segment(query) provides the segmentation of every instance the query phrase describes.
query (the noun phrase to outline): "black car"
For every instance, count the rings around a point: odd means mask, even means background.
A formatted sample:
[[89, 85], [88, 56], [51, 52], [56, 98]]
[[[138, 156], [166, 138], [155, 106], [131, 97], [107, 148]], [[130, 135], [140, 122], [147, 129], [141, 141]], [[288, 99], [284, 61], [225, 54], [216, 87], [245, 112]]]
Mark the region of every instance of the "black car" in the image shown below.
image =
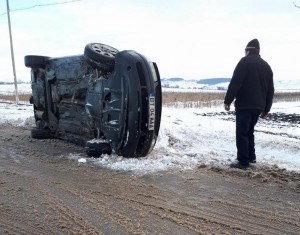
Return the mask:
[[136, 51], [130, 50], [120, 51], [108, 45], [97, 43], [91, 43], [85, 46], [83, 55], [68, 56], [56, 58], [43, 56], [29, 55], [25, 56], [25, 66], [31, 68], [32, 96], [29, 101], [33, 104], [36, 127], [31, 130], [31, 136], [38, 139], [51, 138], [63, 139], [85, 147], [88, 156], [97, 156], [114, 153], [126, 157], [144, 157], [153, 149], [159, 132], [161, 117], [162, 97], [160, 77], [157, 65]]

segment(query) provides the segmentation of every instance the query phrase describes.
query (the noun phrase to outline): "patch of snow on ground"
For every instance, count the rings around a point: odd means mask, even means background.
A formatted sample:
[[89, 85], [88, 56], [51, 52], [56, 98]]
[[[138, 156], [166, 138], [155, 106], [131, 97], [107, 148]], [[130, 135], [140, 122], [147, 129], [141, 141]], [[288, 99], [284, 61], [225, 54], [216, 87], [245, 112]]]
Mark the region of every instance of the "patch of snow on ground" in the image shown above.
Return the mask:
[[1, 114], [0, 119], [0, 123], [9, 123], [21, 126], [24, 125], [34, 125], [33, 110], [33, 109], [32, 105], [18, 105], [10, 103], [4, 103], [0, 102], [0, 110]]

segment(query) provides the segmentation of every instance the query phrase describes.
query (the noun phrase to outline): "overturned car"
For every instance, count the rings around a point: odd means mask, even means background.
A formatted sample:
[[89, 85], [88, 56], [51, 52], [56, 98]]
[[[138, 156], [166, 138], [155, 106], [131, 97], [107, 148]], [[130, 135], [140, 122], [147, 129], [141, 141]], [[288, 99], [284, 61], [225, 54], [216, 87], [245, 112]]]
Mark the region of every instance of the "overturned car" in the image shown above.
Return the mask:
[[31, 136], [38, 139], [53, 138], [63, 139], [85, 147], [87, 155], [96, 157], [101, 155], [114, 153], [126, 157], [144, 157], [153, 149], [159, 132], [161, 118], [162, 98], [160, 78], [158, 67], [144, 56], [132, 50], [119, 51], [108, 45], [97, 43], [91, 43], [85, 46], [83, 55], [70, 56], [56, 58], [43, 56], [29, 55], [25, 56], [25, 66], [31, 68], [32, 97], [30, 101], [34, 108], [34, 115], [36, 126], [31, 131]]

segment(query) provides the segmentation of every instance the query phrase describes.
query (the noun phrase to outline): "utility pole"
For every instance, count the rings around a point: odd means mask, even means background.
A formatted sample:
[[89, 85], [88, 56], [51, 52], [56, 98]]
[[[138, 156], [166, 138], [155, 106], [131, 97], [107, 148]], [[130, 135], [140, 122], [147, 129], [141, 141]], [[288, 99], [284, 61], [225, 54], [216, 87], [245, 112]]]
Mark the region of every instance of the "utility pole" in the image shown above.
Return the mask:
[[16, 74], [15, 63], [14, 56], [13, 43], [11, 30], [10, 13], [9, 4], [9, 0], [6, 0], [7, 6], [7, 14], [8, 18], [9, 32], [10, 38], [11, 54], [13, 70], [14, 79], [15, 91], [16, 104], [18, 105], [19, 101], [19, 97], [18, 93], [17, 82]]

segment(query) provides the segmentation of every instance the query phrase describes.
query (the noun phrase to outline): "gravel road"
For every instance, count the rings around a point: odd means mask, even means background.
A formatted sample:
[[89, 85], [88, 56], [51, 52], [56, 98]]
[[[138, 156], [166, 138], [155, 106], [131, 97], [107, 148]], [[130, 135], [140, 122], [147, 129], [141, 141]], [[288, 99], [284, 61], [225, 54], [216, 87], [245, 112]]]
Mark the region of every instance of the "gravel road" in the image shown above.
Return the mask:
[[8, 124], [0, 124], [0, 234], [29, 234], [34, 235], [51, 234], [182, 234], [300, 234], [300, 175], [275, 168], [261, 168], [253, 167], [246, 171], [239, 170], [223, 169], [201, 165], [194, 170], [184, 171], [161, 172], [142, 175], [136, 175], [129, 172], [108, 170], [92, 164], [82, 164], [67, 157], [70, 152], [83, 154], [83, 148], [57, 139], [43, 140], [30, 139], [30, 127], [18, 127]]

